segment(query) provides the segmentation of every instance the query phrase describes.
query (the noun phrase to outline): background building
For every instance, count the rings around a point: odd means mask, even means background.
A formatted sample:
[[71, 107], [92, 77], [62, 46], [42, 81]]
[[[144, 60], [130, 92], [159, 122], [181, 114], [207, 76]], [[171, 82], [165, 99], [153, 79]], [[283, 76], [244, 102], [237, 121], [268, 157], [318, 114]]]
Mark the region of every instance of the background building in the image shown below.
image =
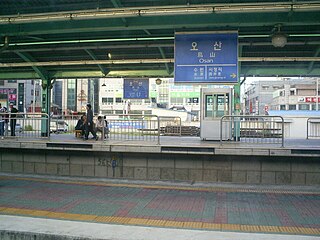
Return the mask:
[[274, 92], [273, 97], [272, 106], [272, 110], [305, 110], [310, 111], [319, 110], [319, 83], [317, 79], [306, 79], [302, 82], [300, 81], [299, 83], [295, 82], [286, 81], [284, 85], [281, 88]]

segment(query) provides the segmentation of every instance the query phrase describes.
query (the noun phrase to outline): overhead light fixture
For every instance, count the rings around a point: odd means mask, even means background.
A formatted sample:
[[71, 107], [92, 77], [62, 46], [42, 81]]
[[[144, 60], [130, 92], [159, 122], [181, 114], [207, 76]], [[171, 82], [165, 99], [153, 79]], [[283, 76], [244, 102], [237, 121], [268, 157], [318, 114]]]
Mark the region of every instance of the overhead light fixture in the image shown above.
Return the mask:
[[155, 80], [156, 84], [157, 85], [161, 85], [162, 81], [160, 78], [158, 78]]
[[105, 80], [104, 78], [104, 84], [103, 82], [102, 87], [106, 87]]
[[285, 46], [287, 42], [287, 35], [281, 32], [280, 29], [280, 25], [277, 26], [278, 30], [278, 31], [272, 35], [272, 45], [275, 47], [281, 47], [281, 48]]
[[233, 5], [222, 6], [218, 6], [214, 7], [214, 12], [217, 13], [247, 13], [266, 12], [271, 12], [269, 11], [276, 12], [287, 12], [291, 10], [291, 5], [289, 4], [277, 4], [273, 5], [269, 4], [245, 5], [231, 4]]
[[206, 14], [213, 13], [213, 7], [209, 6], [197, 6], [193, 7], [186, 7], [166, 8], [159, 8], [141, 9], [140, 12], [140, 16], [157, 16], [157, 15], [161, 16], [176, 15], [195, 14]]
[[108, 53], [107, 55], [108, 59], [111, 59], [112, 57], [111, 53]]
[[294, 4], [292, 8], [294, 12], [305, 11], [320, 11], [320, 4], [311, 3], [307, 3], [305, 4], [303, 3], [298, 5]]

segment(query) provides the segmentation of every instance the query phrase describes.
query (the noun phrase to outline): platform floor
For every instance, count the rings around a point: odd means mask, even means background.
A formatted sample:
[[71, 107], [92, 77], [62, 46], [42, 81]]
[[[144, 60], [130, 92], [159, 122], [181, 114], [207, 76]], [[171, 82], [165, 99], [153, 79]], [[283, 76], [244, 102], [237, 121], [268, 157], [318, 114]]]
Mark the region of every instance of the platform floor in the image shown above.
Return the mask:
[[[215, 233], [227, 232], [240, 233], [253, 233], [315, 236], [320, 237], [320, 187], [251, 186], [247, 185], [207, 184], [192, 185], [185, 183], [180, 184], [159, 182], [150, 183], [121, 181], [122, 180], [104, 181], [81, 179], [42, 177], [34, 178], [30, 176], [0, 174], [0, 215], [22, 216], [42, 219], [71, 220], [77, 222], [108, 224], [115, 224], [119, 226], [138, 226], [154, 228], [175, 229], [182, 229], [196, 231], [200, 230]], [[2, 221], [6, 218], [1, 217], [0, 226]]]
[[[221, 147], [219, 148], [227, 147], [246, 148], [251, 147], [258, 148], [276, 148], [281, 147], [281, 143], [264, 142], [260, 142], [256, 139], [252, 139], [252, 143], [248, 142], [244, 142], [224, 141], [222, 143], [219, 141], [202, 141], [200, 137], [192, 136], [194, 137], [182, 136], [160, 136], [160, 146], [182, 146], [205, 147]], [[152, 141], [139, 141], [132, 139], [133, 140], [117, 139], [112, 138], [104, 141], [99, 140], [97, 141], [90, 139], [86, 141], [80, 138], [75, 138], [74, 134], [67, 134], [64, 133], [60, 134], [51, 134], [49, 141], [56, 142], [93, 143], [99, 143], [103, 142], [107, 144], [114, 144], [137, 145], [145, 144], [150, 145], [157, 145], [157, 141], [153, 138]], [[320, 149], [320, 139], [284, 139], [284, 148], [291, 149]], [[28, 139], [20, 139], [24, 141]]]

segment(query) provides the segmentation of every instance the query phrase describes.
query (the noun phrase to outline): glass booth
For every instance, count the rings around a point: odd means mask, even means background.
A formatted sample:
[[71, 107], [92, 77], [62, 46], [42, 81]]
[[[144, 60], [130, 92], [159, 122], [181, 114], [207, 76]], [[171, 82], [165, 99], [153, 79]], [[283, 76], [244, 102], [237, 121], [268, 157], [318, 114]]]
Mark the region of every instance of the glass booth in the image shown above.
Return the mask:
[[[232, 104], [233, 88], [202, 88], [201, 91], [201, 109], [200, 132], [200, 138], [203, 140], [220, 140], [220, 133], [221, 129], [220, 122], [221, 117], [225, 115], [232, 115]], [[222, 140], [231, 140], [231, 125], [230, 121], [222, 122]]]

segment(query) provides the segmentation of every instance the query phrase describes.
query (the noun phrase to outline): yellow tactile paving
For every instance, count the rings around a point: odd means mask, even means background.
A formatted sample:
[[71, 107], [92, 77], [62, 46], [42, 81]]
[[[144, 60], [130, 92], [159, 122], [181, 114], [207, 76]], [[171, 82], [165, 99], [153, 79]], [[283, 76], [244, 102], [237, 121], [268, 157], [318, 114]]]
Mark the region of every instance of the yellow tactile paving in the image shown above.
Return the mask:
[[238, 224], [221, 224], [221, 230], [228, 231], [228, 230], [235, 231], [240, 231], [240, 225]]
[[240, 225], [240, 231], [247, 232], [261, 232], [260, 227], [256, 225]]
[[183, 226], [183, 222], [173, 221], [166, 221], [164, 226], [167, 227], [175, 227], [182, 228]]
[[280, 230], [278, 226], [260, 226], [261, 232], [269, 232], [271, 233], [280, 232]]
[[186, 222], [159, 220], [136, 218], [120, 217], [102, 216], [79, 214], [64, 213], [41, 210], [10, 208], [0, 207], [0, 214], [21, 215], [30, 216], [45, 217], [59, 219], [64, 219], [82, 221], [90, 221], [108, 223], [126, 224], [133, 225], [139, 225], [160, 227], [171, 227], [191, 229], [202, 229], [213, 230], [232, 231], [236, 231], [264, 233], [286, 233], [295, 234], [316, 235], [320, 235], [320, 229], [312, 228], [277, 226], [242, 225], [236, 224], [217, 224], [213, 223], [191, 222]]
[[313, 228], [303, 228], [299, 227], [298, 229], [302, 232], [300, 233], [311, 235], [315, 235], [319, 234], [319, 230], [318, 232], [317, 229]]
[[202, 228], [205, 229], [217, 230], [221, 230], [221, 224], [207, 223], [203, 223]]
[[292, 227], [280, 226], [279, 228], [280, 232], [287, 233], [291, 233], [295, 234], [296, 233], [300, 233], [300, 230], [296, 227]]
[[201, 229], [203, 224], [202, 222], [184, 222], [183, 227], [186, 228], [192, 228]]
[[135, 218], [131, 218], [128, 223], [130, 224], [139, 225], [145, 225], [148, 221], [148, 219]]
[[147, 223], [146, 224], [146, 225], [153, 226], [164, 226], [166, 221], [162, 220], [156, 220], [148, 219]]
[[15, 213], [19, 214], [17, 212], [22, 209], [12, 208], [6, 208], [0, 211], [3, 213], [10, 214], [17, 214]]
[[98, 222], [102, 222], [106, 223], [110, 222], [112, 217], [108, 216], [99, 216], [95, 218], [94, 221]]

